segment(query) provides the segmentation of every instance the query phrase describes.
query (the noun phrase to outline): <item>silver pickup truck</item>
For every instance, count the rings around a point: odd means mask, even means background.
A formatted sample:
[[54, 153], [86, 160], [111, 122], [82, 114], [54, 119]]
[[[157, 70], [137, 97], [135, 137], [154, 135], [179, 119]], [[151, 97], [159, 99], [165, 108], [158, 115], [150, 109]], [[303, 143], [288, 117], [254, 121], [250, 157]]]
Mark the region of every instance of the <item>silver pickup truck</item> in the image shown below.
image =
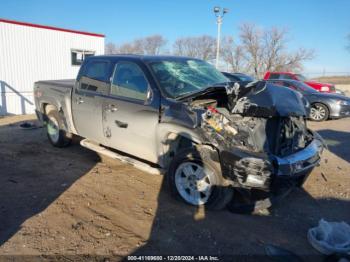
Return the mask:
[[134, 164], [146, 170], [145, 166], [164, 172], [171, 192], [178, 198], [192, 205], [204, 205], [209, 208], [218, 209], [223, 208], [235, 199], [251, 199], [255, 201], [258, 195], [269, 197], [294, 186], [300, 186], [320, 160], [323, 144], [319, 135], [307, 128], [305, 118], [306, 114], [302, 96], [294, 91], [262, 81], [247, 83], [233, 83], [213, 67], [204, 61], [183, 57], [160, 56], [117, 55], [89, 57], [85, 60], [75, 80], [38, 81], [34, 85], [34, 93], [37, 117], [47, 125], [48, 140], [55, 146], [61, 147], [69, 146], [72, 136], [77, 135], [84, 138], [80, 144], [94, 150], [111, 155]]

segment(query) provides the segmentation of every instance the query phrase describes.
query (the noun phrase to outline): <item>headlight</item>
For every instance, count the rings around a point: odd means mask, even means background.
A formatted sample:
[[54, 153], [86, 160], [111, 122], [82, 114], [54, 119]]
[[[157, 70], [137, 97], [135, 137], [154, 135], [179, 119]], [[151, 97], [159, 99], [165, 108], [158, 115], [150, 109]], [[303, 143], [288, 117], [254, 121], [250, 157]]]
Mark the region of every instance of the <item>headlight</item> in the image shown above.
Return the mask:
[[331, 89], [327, 86], [322, 86], [320, 90], [322, 92], [329, 92], [330, 90]]
[[338, 100], [337, 99], [336, 104], [341, 105], [350, 105], [350, 101], [346, 100]]

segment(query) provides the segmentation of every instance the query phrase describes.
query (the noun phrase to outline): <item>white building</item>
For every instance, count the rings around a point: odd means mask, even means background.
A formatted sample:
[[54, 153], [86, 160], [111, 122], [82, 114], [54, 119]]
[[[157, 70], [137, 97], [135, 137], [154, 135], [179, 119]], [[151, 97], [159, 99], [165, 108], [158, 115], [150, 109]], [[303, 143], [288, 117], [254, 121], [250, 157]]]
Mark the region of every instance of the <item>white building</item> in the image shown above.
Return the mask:
[[69, 79], [75, 78], [78, 72], [81, 63], [85, 56], [92, 55], [99, 55], [104, 54], [104, 35], [40, 25], [0, 19], [0, 115], [11, 114], [26, 114], [34, 112], [33, 99], [33, 82], [40, 80]]

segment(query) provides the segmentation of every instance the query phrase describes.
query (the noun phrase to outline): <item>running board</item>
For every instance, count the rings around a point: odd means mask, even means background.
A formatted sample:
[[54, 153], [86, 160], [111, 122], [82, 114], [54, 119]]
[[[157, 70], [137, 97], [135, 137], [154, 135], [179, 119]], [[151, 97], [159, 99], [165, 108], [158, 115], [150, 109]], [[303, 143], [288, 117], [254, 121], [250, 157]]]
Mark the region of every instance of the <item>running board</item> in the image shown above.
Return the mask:
[[146, 163], [131, 157], [121, 155], [110, 150], [92, 141], [87, 139], [84, 139], [80, 141], [81, 146], [82, 146], [96, 152], [111, 158], [114, 159], [120, 160], [122, 162], [130, 164], [136, 168], [142, 171], [152, 174], [159, 175], [164, 173], [164, 172], [161, 168], [157, 168], [153, 167]]

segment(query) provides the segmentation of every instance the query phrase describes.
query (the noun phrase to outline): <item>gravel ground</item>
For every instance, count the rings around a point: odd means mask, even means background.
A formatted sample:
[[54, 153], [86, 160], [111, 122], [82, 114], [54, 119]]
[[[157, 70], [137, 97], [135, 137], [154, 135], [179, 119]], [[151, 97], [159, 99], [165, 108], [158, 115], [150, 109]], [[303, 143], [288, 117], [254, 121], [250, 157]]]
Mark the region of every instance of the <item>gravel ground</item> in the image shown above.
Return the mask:
[[234, 214], [227, 211], [208, 211], [202, 208], [198, 209], [181, 203], [171, 198], [161, 176], [145, 174], [129, 165], [107, 159], [102, 159], [93, 152], [83, 148], [76, 141], [71, 147], [63, 149], [54, 148], [48, 142], [44, 128], [28, 130], [19, 129], [19, 125], [22, 121], [35, 119], [33, 116], [13, 116], [0, 119], [0, 260], [12, 261], [12, 259], [75, 261], [80, 260], [103, 260], [106, 256], [118, 260], [127, 255], [138, 254], [179, 254], [242, 255], [247, 258], [264, 255], [266, 245], [271, 244], [287, 249], [308, 260], [322, 261], [323, 257], [314, 250], [307, 241], [306, 235], [309, 228], [316, 226], [321, 218], [333, 221], [345, 221], [350, 223], [350, 119], [334, 120], [321, 123], [309, 123], [310, 128], [319, 131], [329, 145], [329, 151], [325, 152], [320, 166], [315, 169], [302, 188], [295, 190], [278, 204], [269, 210], [253, 215], [244, 215]]

